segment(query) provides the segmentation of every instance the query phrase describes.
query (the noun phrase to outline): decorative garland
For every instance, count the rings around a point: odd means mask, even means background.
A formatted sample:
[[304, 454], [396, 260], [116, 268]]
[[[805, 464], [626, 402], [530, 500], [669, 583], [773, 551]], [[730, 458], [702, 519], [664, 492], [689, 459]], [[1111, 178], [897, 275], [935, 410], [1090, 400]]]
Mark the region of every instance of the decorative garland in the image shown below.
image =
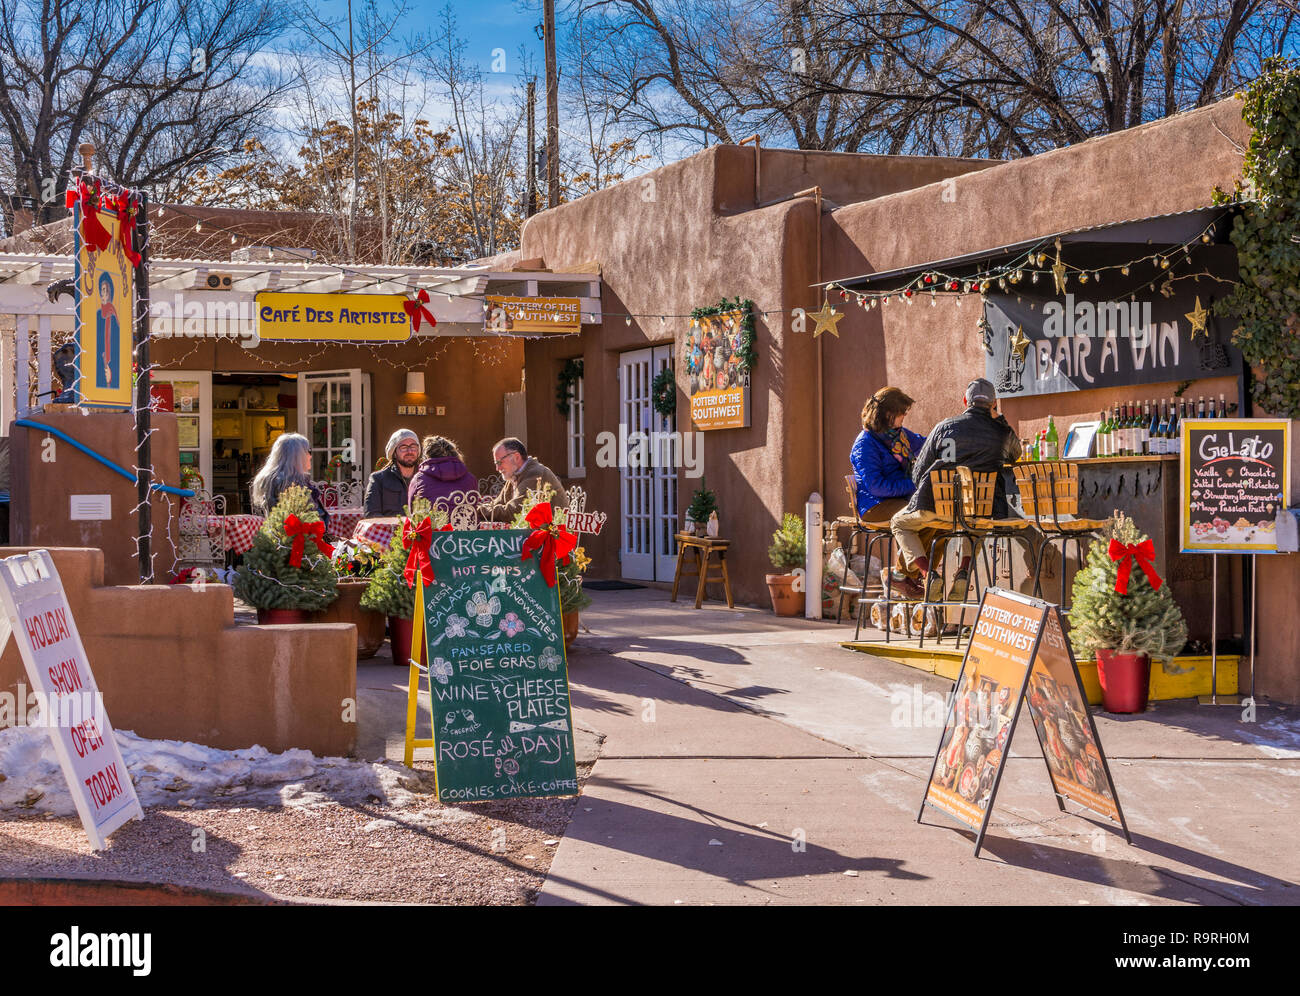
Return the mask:
[[739, 345], [735, 352], [740, 370], [746, 372], [751, 371], [757, 360], [757, 353], [754, 345], [755, 331], [753, 312], [754, 304], [752, 300], [737, 298], [733, 301], [723, 298], [717, 306], [696, 308], [691, 312], [692, 321], [697, 322], [702, 318], [718, 316], [734, 312], [741, 312], [741, 336]]
[[1218, 315], [1232, 315], [1240, 322], [1231, 335], [1253, 373], [1252, 399], [1271, 415], [1300, 418], [1300, 349], [1296, 348], [1300, 319], [1294, 288], [1300, 261], [1300, 246], [1293, 240], [1300, 214], [1300, 176], [1294, 151], [1300, 144], [1300, 64], [1277, 57], [1265, 61], [1264, 71], [1239, 97], [1243, 102], [1242, 119], [1253, 128], [1242, 169], [1242, 177], [1231, 194], [1215, 189], [1216, 204], [1245, 199], [1243, 210], [1234, 223], [1230, 237], [1237, 251], [1241, 282], [1211, 309]]
[[656, 413], [666, 417], [674, 415], [676, 411], [676, 384], [674, 372], [671, 367], [664, 367], [656, 376], [652, 384], [652, 404]]
[[583, 361], [580, 357], [566, 360], [558, 375], [556, 395], [557, 403], [557, 408], [561, 415], [568, 419], [570, 411], [570, 401], [573, 389], [577, 382], [583, 375]]

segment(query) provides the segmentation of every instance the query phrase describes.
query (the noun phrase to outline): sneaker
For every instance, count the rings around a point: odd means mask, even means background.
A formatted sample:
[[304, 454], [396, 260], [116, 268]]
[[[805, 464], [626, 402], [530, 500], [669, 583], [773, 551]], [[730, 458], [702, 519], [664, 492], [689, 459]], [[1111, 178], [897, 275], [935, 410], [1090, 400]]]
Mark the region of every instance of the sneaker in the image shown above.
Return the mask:
[[965, 602], [969, 587], [968, 570], [959, 570], [955, 573], [953, 581], [948, 594], [948, 601], [953, 602]]
[[894, 569], [886, 568], [881, 571], [882, 590], [886, 591], [894, 598], [901, 598], [907, 600], [921, 600], [924, 594], [924, 589], [918, 580]]

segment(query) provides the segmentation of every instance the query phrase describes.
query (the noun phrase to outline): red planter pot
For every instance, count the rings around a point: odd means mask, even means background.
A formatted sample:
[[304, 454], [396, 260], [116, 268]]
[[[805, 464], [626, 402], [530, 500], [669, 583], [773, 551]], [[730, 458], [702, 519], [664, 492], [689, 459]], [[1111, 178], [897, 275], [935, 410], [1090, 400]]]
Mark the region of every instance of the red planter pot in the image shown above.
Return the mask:
[[389, 615], [388, 620], [389, 634], [394, 664], [406, 668], [410, 664], [413, 620]]
[[802, 616], [805, 612], [805, 602], [806, 592], [794, 590], [795, 574], [784, 574], [778, 575], [768, 574], [765, 579], [769, 589], [774, 613], [778, 616]]
[[565, 644], [566, 651], [573, 641], [577, 638], [579, 626], [579, 612], [576, 611], [562, 615], [564, 646]]
[[285, 609], [259, 609], [257, 611], [257, 620], [259, 625], [284, 625], [303, 624], [311, 622], [312, 613], [303, 610]]
[[1098, 649], [1096, 653], [1098, 676], [1102, 691], [1103, 708], [1108, 712], [1121, 713], [1140, 713], [1145, 711], [1148, 703], [1150, 676], [1150, 658], [1144, 654], [1121, 654], [1105, 649]]

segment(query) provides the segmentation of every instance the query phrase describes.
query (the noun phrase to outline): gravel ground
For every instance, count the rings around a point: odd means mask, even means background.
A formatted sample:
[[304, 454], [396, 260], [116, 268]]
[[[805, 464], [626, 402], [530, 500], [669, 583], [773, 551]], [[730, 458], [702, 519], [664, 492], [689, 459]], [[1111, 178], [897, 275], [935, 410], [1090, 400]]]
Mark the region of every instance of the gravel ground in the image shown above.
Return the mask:
[[[415, 792], [402, 806], [383, 806], [377, 801], [349, 805], [327, 802], [295, 807], [244, 808], [235, 797], [227, 805], [189, 808], [151, 807], [144, 821], [128, 824], [115, 833], [107, 850], [93, 853], [77, 819], [26, 816], [0, 821], [0, 877], [54, 877], [165, 883], [243, 893], [265, 899], [336, 900], [474, 905], [531, 905], [546, 876], [555, 849], [580, 798], [499, 801], [463, 807], [443, 806], [432, 794], [432, 765], [417, 762], [416, 769], [427, 774], [427, 792]], [[579, 767], [580, 785], [592, 770], [588, 763]]]

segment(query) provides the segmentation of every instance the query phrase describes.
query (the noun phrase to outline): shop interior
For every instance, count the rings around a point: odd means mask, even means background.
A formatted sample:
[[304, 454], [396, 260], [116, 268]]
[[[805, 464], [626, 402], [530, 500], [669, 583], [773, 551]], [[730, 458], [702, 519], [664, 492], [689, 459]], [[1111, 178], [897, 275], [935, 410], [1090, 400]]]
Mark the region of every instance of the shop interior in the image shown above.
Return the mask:
[[212, 493], [225, 495], [227, 514], [249, 512], [249, 485], [267, 457], [276, 438], [286, 432], [297, 431], [297, 389], [295, 375], [231, 373], [214, 373], [212, 380]]

